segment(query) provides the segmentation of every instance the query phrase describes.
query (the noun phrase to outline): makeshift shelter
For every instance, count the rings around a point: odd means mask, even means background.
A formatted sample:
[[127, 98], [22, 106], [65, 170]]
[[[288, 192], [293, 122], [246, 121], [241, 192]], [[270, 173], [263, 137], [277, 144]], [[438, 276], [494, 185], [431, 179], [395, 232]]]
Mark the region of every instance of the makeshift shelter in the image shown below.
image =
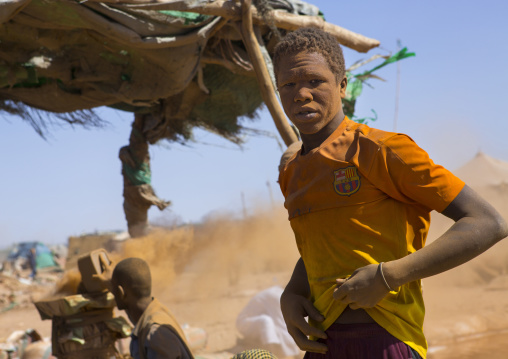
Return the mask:
[[37, 269], [56, 267], [58, 267], [58, 265], [55, 261], [52, 253], [50, 249], [44, 244], [40, 242], [22, 242], [14, 245], [9, 254], [7, 260], [13, 262], [19, 259], [24, 260], [28, 260], [30, 251], [33, 248], [35, 248], [36, 258], [36, 263]]
[[[271, 53], [281, 34], [306, 26], [322, 28], [329, 32], [343, 45], [362, 52], [378, 46], [379, 42], [326, 22], [317, 7], [299, 0], [257, 0], [251, 7], [251, 1], [217, 0], [92, 0], [86, 1], [64, 0], [3, 0], [0, 5], [0, 109], [28, 120], [39, 134], [44, 135], [46, 123], [56, 119], [85, 126], [99, 126], [104, 122], [90, 111], [97, 106], [108, 106], [133, 112], [135, 116], [128, 145], [120, 150], [124, 183], [124, 208], [131, 237], [146, 233], [148, 208], [153, 205], [163, 210], [170, 202], [159, 199], [151, 186], [150, 160], [147, 146], [162, 139], [184, 142], [190, 138], [193, 127], [199, 126], [239, 143], [241, 131], [248, 131], [238, 120], [242, 117], [252, 117], [263, 101], [267, 106], [286, 145], [297, 141], [297, 134], [288, 123], [277, 101], [271, 74]], [[361, 90], [361, 80], [352, 95], [353, 101]], [[51, 117], [42, 110], [54, 113]]]

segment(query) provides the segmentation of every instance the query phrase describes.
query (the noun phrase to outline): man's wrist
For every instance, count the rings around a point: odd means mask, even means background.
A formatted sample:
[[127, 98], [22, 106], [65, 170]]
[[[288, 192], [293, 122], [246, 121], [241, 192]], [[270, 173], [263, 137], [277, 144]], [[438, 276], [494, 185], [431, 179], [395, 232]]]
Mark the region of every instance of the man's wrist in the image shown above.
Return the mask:
[[399, 275], [400, 273], [399, 267], [397, 261], [391, 261], [389, 262], [383, 262], [382, 266], [378, 269], [382, 269], [383, 278], [386, 283], [391, 289], [391, 290], [395, 290], [404, 284], [405, 284], [404, 279]]
[[380, 262], [378, 266], [378, 270], [384, 284], [387, 289], [387, 290], [391, 291], [395, 291], [394, 290], [387, 281], [383, 271], [383, 262]]

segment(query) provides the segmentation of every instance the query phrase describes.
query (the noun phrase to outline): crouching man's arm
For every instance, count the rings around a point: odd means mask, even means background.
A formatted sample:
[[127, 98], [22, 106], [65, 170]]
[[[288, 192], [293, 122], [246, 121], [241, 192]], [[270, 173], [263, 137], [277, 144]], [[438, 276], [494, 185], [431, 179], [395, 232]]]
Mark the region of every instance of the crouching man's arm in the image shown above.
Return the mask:
[[170, 329], [165, 326], [161, 326], [157, 324], [151, 326], [145, 342], [146, 359], [193, 359], [191, 354], [187, 350], [181, 339]]

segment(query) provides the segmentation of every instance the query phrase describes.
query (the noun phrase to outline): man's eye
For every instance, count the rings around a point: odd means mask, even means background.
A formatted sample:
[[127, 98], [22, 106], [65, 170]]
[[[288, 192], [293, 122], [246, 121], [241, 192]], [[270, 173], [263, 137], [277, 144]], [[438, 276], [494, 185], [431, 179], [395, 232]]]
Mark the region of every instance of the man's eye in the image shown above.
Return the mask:
[[292, 87], [296, 84], [291, 82], [289, 83], [287, 83], [282, 86], [283, 88], [287, 88]]
[[318, 85], [324, 82], [323, 80], [318, 79], [314, 79], [309, 82], [313, 85]]

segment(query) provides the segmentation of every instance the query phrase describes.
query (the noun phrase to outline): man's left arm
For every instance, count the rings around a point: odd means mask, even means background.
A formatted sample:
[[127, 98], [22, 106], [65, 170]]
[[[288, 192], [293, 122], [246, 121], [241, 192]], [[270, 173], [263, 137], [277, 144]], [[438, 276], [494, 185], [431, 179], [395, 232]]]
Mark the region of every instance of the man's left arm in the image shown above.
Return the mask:
[[495, 208], [469, 187], [465, 185], [461, 191], [442, 213], [456, 222], [443, 235], [427, 246], [407, 256], [383, 265], [384, 273], [387, 281], [392, 288], [419, 279], [432, 276], [456, 267], [472, 259], [485, 251], [508, 235], [508, 225]]
[[384, 279], [391, 288], [396, 288], [406, 283], [438, 274], [460, 265], [479, 255], [508, 235], [508, 225], [498, 212], [485, 200], [469, 187], [466, 184], [452, 202], [443, 210], [442, 214], [456, 221], [445, 233], [433, 242], [418, 251], [399, 259], [384, 263], [382, 267], [384, 280], [377, 264], [373, 264], [357, 269], [350, 278], [350, 280], [338, 279], [337, 283], [339, 287], [335, 290], [334, 298], [350, 305], [351, 309], [374, 307], [388, 292]]

